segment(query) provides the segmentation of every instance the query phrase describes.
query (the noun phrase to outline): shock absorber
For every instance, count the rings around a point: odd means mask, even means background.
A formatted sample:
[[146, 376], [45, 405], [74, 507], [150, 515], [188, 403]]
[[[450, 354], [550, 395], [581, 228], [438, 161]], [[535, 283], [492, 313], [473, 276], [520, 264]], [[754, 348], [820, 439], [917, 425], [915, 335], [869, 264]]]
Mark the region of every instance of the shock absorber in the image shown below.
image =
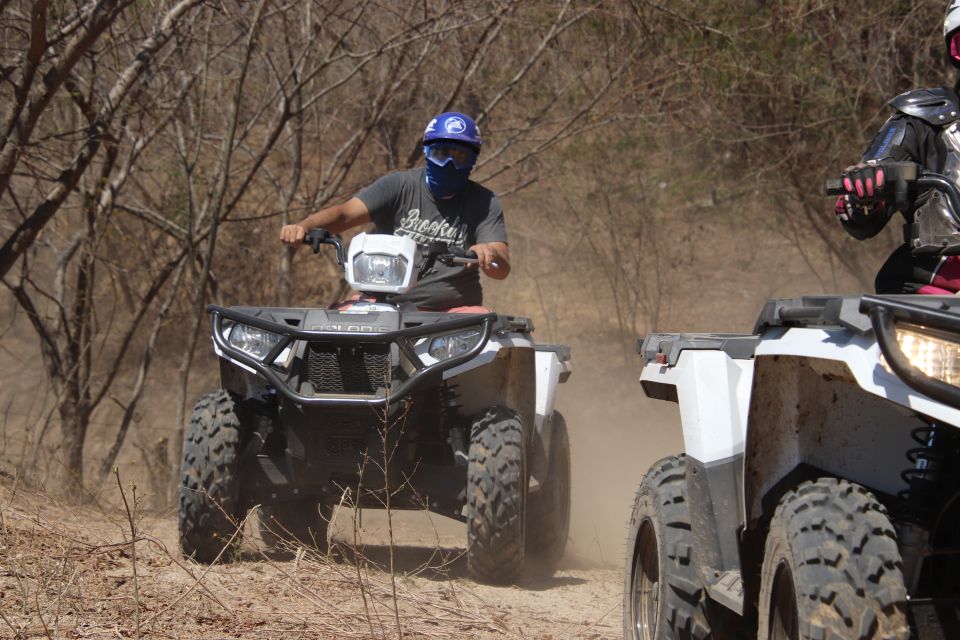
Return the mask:
[[[900, 474], [909, 487], [897, 495], [904, 499], [908, 519], [897, 526], [903, 555], [904, 573], [913, 584], [912, 592], [916, 592], [919, 584], [941, 585], [937, 588], [957, 589], [957, 564], [959, 560], [956, 550], [960, 545], [960, 474], [956, 462], [960, 457], [960, 438], [950, 426], [932, 422], [911, 430], [911, 437], [919, 446], [909, 449], [905, 455], [913, 466]], [[937, 561], [929, 564], [923, 561], [932, 554], [937, 556]]]
[[911, 438], [920, 446], [911, 448], [906, 452], [906, 456], [912, 467], [902, 471], [901, 476], [908, 488], [898, 494], [906, 503], [911, 513], [921, 521], [929, 523], [936, 514], [943, 463], [948, 446], [945, 441], [949, 438], [936, 423], [931, 423], [915, 428], [911, 432]]
[[468, 460], [466, 432], [460, 410], [462, 406], [459, 402], [460, 395], [457, 390], [457, 385], [445, 383], [440, 388], [441, 420], [448, 433], [447, 441], [450, 446], [456, 465], [466, 465]]

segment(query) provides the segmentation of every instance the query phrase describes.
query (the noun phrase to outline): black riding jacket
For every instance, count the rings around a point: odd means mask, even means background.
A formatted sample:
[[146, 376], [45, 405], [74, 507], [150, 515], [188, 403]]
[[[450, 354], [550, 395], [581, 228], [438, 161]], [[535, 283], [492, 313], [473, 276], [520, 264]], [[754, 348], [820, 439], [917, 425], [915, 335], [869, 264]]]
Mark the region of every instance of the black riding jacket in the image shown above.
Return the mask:
[[[945, 132], [960, 120], [960, 99], [954, 90], [945, 88], [912, 90], [898, 96], [889, 102], [895, 112], [886, 122], [873, 139], [863, 156], [861, 161], [912, 161], [931, 171], [943, 173], [948, 151], [944, 139]], [[937, 256], [913, 256], [908, 245], [904, 243], [894, 251], [878, 273], [875, 285], [878, 293], [918, 293], [920, 288], [934, 283], [945, 259]], [[876, 236], [887, 224], [897, 211], [891, 203], [883, 202], [867, 207], [846, 200], [836, 211], [843, 228], [854, 237], [860, 240]], [[915, 205], [901, 212], [906, 224], [913, 224]]]

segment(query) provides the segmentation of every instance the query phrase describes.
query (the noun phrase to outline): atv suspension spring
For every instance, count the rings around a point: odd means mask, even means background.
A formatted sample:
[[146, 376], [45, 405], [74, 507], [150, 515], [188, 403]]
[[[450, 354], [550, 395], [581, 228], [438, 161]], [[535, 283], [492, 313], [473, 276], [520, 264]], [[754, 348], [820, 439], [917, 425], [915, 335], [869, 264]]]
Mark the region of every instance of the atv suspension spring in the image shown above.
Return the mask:
[[933, 515], [936, 508], [942, 465], [945, 458], [944, 436], [936, 423], [931, 423], [912, 429], [911, 437], [919, 446], [907, 450], [906, 457], [913, 467], [901, 471], [901, 477], [908, 486], [897, 495], [907, 502], [909, 508], [923, 519], [927, 519]]
[[439, 396], [442, 422], [447, 432], [447, 442], [451, 449], [455, 465], [460, 466], [468, 464], [467, 430], [464, 425], [464, 421], [460, 413], [462, 406], [459, 402], [460, 395], [457, 389], [457, 385], [445, 384], [440, 387]]
[[458, 385], [450, 384], [445, 384], [440, 387], [440, 405], [445, 418], [448, 423], [459, 418], [459, 412], [462, 406], [459, 402], [460, 395], [458, 391]]

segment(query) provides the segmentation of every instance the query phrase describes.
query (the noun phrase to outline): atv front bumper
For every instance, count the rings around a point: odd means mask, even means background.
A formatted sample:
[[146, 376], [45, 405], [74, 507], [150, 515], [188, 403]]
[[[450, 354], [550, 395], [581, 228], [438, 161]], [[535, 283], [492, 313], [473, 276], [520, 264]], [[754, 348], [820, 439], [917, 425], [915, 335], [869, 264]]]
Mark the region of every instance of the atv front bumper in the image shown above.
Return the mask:
[[[302, 329], [220, 306], [210, 305], [213, 342], [223, 356], [260, 375], [282, 395], [295, 403], [310, 406], [357, 406], [384, 407], [395, 403], [435, 381], [446, 371], [469, 361], [483, 351], [493, 332], [498, 330], [529, 331], [528, 321], [494, 313], [465, 315], [430, 313], [404, 314], [413, 326], [387, 331], [335, 331]], [[372, 394], [332, 393], [305, 394], [291, 385], [292, 374], [275, 363], [285, 349], [296, 347], [299, 342], [349, 346], [361, 344], [387, 346], [395, 345], [399, 356], [410, 366], [400, 379], [395, 379]], [[475, 345], [465, 353], [427, 364], [413, 348], [418, 340], [476, 327], [481, 334]], [[232, 345], [224, 334], [224, 321], [251, 326], [280, 336], [278, 344], [265, 356], [258, 358]]]

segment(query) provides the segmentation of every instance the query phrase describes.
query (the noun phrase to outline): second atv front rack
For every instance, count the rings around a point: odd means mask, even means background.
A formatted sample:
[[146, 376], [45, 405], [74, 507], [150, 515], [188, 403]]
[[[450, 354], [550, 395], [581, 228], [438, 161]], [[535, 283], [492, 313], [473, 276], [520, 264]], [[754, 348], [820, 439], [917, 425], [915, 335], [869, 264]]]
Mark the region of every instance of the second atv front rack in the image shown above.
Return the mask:
[[[492, 313], [478, 314], [465, 314], [461, 317], [430, 322], [394, 330], [377, 332], [306, 330], [216, 305], [209, 305], [208, 310], [211, 314], [212, 336], [217, 349], [227, 357], [263, 376], [277, 391], [290, 400], [299, 404], [307, 405], [384, 407], [394, 403], [425, 386], [434, 377], [471, 360], [483, 351], [494, 331], [518, 329], [517, 319]], [[416, 370], [390, 390], [382, 389], [377, 395], [369, 396], [346, 394], [305, 395], [292, 388], [272, 364], [283, 351], [299, 341], [310, 343], [323, 342], [337, 344], [396, 344]], [[476, 326], [481, 333], [477, 343], [468, 351], [444, 360], [428, 364], [424, 363], [413, 350], [411, 341]], [[224, 320], [257, 328], [279, 336], [281, 340], [264, 357], [258, 358], [231, 345], [224, 334]]]

